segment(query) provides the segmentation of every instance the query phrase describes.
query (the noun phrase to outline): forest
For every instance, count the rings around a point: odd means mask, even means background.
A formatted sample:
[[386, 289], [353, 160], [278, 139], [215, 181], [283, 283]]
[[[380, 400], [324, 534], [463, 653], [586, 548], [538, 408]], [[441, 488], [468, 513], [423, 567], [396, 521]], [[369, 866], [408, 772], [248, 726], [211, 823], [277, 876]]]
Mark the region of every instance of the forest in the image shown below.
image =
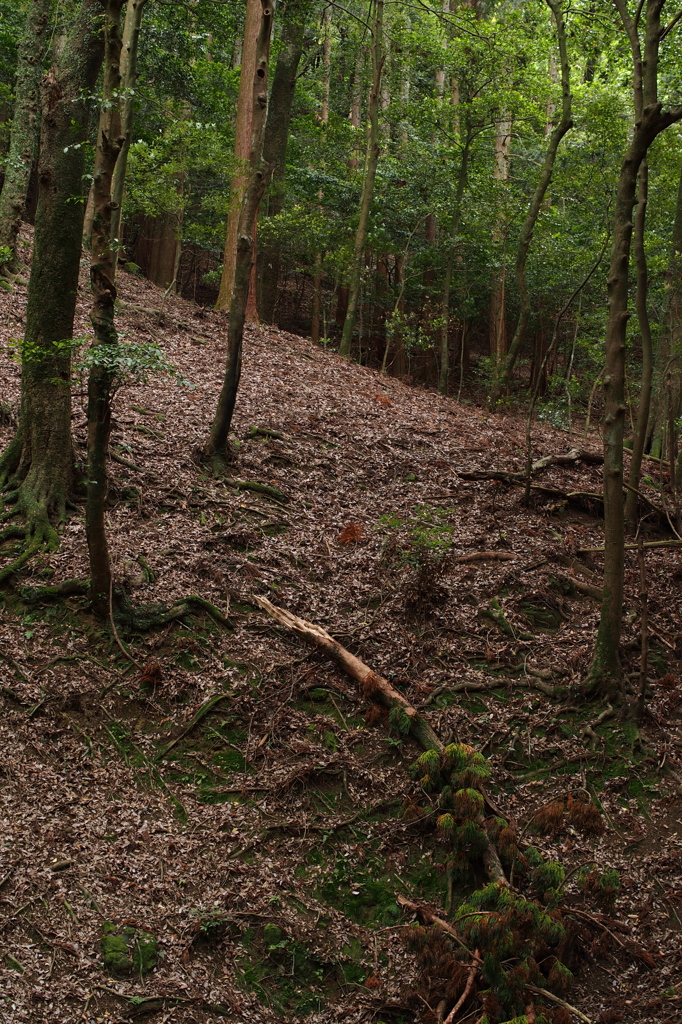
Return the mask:
[[316, 1024], [682, 1024], [682, 5], [668, 0], [0, 0], [0, 1023]]

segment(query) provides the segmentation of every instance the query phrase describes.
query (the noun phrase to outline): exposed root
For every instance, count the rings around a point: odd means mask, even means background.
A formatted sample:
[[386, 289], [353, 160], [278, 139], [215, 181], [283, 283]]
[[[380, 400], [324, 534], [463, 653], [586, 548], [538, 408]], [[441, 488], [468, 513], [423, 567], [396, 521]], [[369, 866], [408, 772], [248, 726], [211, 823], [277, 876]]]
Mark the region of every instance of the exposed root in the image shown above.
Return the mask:
[[[0, 585], [25, 565], [33, 556], [42, 551], [55, 551], [60, 541], [57, 532], [50, 523], [46, 507], [22, 492], [11, 512], [11, 516], [24, 515], [26, 522], [26, 527], [7, 527], [3, 532], [3, 540], [8, 536], [23, 537], [25, 544], [23, 551], [11, 562], [0, 569]], [[6, 518], [10, 517], [9, 513], [5, 513]]]

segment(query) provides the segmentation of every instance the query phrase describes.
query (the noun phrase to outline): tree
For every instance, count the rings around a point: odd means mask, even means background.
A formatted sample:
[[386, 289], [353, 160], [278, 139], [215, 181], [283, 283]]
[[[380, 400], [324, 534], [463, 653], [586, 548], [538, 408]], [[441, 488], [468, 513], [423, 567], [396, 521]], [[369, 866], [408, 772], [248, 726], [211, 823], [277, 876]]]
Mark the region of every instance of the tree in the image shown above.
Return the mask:
[[13, 271], [16, 266], [16, 242], [26, 203], [28, 185], [31, 172], [37, 154], [40, 122], [40, 84], [45, 37], [52, 0], [31, 0], [26, 19], [26, 25], [19, 49], [14, 109], [10, 147], [5, 168], [5, 177], [0, 200], [0, 246], [9, 249], [9, 256], [2, 269]]
[[50, 521], [63, 519], [74, 464], [70, 431], [71, 407], [70, 396], [71, 350], [81, 248], [83, 179], [89, 124], [89, 98], [95, 86], [103, 56], [102, 0], [82, 0], [68, 31], [61, 53], [42, 80], [42, 120], [38, 174], [39, 194], [22, 355], [21, 404], [18, 431], [0, 460], [0, 484], [8, 510], [2, 514], [5, 521], [21, 514], [25, 520], [26, 547], [20, 556], [0, 572], [0, 578], [6, 578], [45, 544], [55, 548], [58, 537]]
[[562, 105], [560, 120], [552, 132], [539, 179], [531, 201], [519, 241], [516, 263], [516, 276], [520, 305], [515, 331], [506, 358], [502, 364], [495, 363], [495, 377], [491, 398], [493, 404], [498, 401], [508, 386], [517, 359], [526, 335], [531, 307], [526, 272], [527, 259], [536, 225], [553, 172], [557, 153], [560, 142], [572, 126], [570, 71], [567, 48], [566, 31], [562, 10], [558, 0], [546, 0], [555, 21], [561, 68]]
[[[261, 0], [247, 0], [242, 53], [239, 92], [237, 104], [234, 152], [236, 170], [231, 183], [230, 205], [227, 221], [222, 273], [216, 308], [229, 310], [235, 284], [238, 243], [242, 205], [249, 179], [247, 165], [251, 154], [253, 126], [253, 99], [252, 92], [254, 73], [258, 58], [257, 51], [263, 14]], [[249, 228], [249, 234], [253, 233], [253, 227]]]
[[[268, 216], [275, 216], [283, 209], [283, 189], [286, 170], [286, 156], [292, 107], [298, 69], [303, 49], [308, 0], [287, 3], [281, 37], [281, 48], [278, 55], [269, 102], [265, 132], [263, 158], [272, 168], [272, 182], [267, 211]], [[267, 323], [273, 323], [280, 264], [279, 248], [275, 243], [262, 248], [258, 258], [260, 269], [258, 307], [260, 318]]]
[[112, 581], [105, 525], [105, 512], [107, 492], [107, 459], [111, 420], [111, 389], [115, 374], [114, 351], [118, 341], [114, 320], [116, 252], [114, 245], [112, 182], [116, 165], [125, 142], [122, 130], [119, 97], [121, 82], [120, 62], [122, 45], [120, 25], [123, 0], [108, 0], [104, 29], [105, 46], [102, 103], [98, 127], [93, 184], [94, 209], [91, 250], [92, 323], [94, 334], [88, 383], [88, 413], [86, 530], [91, 574], [90, 584], [93, 609], [104, 618], [109, 608]]
[[270, 168], [263, 156], [264, 137], [268, 105], [267, 76], [273, 15], [272, 5], [266, 0], [260, 0], [260, 22], [256, 45], [256, 56], [252, 83], [250, 171], [240, 211], [235, 272], [228, 323], [226, 370], [206, 453], [212, 459], [214, 472], [221, 472], [229, 455], [227, 442], [238, 390], [241, 368], [243, 335], [254, 256], [254, 229], [258, 207], [268, 183]]
[[381, 94], [381, 80], [384, 61], [383, 46], [383, 24], [384, 0], [373, 0], [374, 8], [371, 31], [372, 35], [371, 49], [372, 77], [368, 111], [369, 133], [357, 228], [354, 241], [348, 305], [344, 323], [339, 353], [346, 357], [350, 356], [361, 291], [366, 239], [380, 153], [379, 109]]
[[[610, 265], [608, 281], [608, 317], [605, 346], [606, 366], [604, 376], [604, 514], [605, 526], [604, 581], [600, 620], [593, 657], [586, 686], [587, 690], [611, 696], [619, 692], [621, 677], [619, 646], [621, 632], [624, 577], [623, 445], [625, 416], [627, 409], [625, 391], [625, 344], [628, 313], [630, 251], [633, 228], [632, 212], [637, 200], [637, 185], [640, 168], [654, 139], [669, 126], [682, 119], [682, 107], [665, 110], [658, 98], [658, 68], [660, 44], [667, 31], [661, 25], [661, 16], [666, 0], [646, 0], [646, 6], [640, 3], [634, 18], [630, 14], [626, 0], [614, 0], [630, 45], [632, 58], [635, 123], [633, 134], [622, 160], [618, 182], [614, 214]], [[641, 13], [645, 13], [643, 38], [640, 38]]]

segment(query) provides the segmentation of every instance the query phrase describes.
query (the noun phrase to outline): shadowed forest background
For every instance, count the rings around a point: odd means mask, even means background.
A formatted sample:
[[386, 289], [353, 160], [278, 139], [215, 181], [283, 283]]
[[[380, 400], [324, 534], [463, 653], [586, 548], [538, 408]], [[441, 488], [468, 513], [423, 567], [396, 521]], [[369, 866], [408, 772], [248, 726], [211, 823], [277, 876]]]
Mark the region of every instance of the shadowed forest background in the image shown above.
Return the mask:
[[381, 1022], [385, 1024], [681, 1024], [682, 758], [680, 425], [682, 421], [682, 10], [671, 0], [363, 1], [0, 0], [0, 736], [0, 1022]]

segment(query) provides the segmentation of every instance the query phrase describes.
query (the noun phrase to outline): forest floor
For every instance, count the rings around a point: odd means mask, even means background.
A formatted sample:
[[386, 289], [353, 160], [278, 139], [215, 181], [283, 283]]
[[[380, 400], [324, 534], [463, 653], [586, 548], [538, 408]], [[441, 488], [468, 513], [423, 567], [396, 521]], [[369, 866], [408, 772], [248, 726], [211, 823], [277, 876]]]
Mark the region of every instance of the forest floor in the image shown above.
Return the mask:
[[[269, 485], [283, 498], [211, 479], [200, 462], [223, 373], [225, 319], [121, 271], [118, 325], [126, 341], [157, 341], [191, 386], [160, 378], [118, 393], [112, 439], [112, 477], [108, 527], [115, 574], [137, 605], [198, 595], [219, 607], [231, 621], [229, 629], [201, 610], [155, 632], [120, 637], [144, 671], [130, 661], [79, 595], [57, 602], [33, 599], [30, 589], [88, 575], [82, 503], [64, 525], [59, 550], [35, 559], [0, 594], [0, 1022], [147, 1021], [153, 1022], [435, 1022], [416, 957], [400, 938], [411, 918], [396, 901], [400, 895], [447, 915], [446, 851], [435, 833], [402, 816], [405, 798], [418, 791], [406, 772], [420, 750], [394, 735], [338, 667], [267, 618], [249, 601], [253, 593], [322, 626], [422, 709], [441, 738], [472, 744], [490, 760], [489, 795], [520, 835], [570, 870], [586, 863], [621, 872], [615, 903], [584, 913], [572, 965], [576, 980], [566, 997], [591, 1022], [682, 1022], [682, 679], [680, 674], [681, 554], [673, 549], [647, 549], [651, 679], [642, 734], [581, 694], [598, 622], [599, 602], [574, 583], [600, 588], [601, 555], [576, 553], [604, 542], [598, 506], [581, 508], [539, 491], [524, 509], [521, 488], [499, 481], [462, 479], [464, 472], [524, 469], [524, 417], [490, 413], [387, 378], [275, 328], [248, 328], [234, 432], [233, 480]], [[18, 410], [19, 366], [10, 354], [23, 330], [26, 288], [0, 293], [2, 400]], [[623, 659], [628, 672], [638, 673], [640, 629], [637, 551], [628, 552]], [[578, 462], [546, 469], [536, 480], [563, 491], [601, 491], [601, 467]], [[583, 440], [542, 424], [533, 429], [533, 458], [581, 447], [600, 451], [598, 434]], [[582, 794], [600, 810], [602, 829], [585, 833], [570, 816], [571, 799]], [[84, 453], [84, 399], [75, 388], [73, 422], [76, 453]], [[84, 262], [76, 332], [89, 335], [87, 268]], [[566, 885], [566, 912], [585, 906], [576, 873]], [[473, 997], [456, 1020], [479, 1021], [482, 1010]], [[6, 409], [0, 435], [3, 448], [15, 429]], [[659, 502], [654, 473], [648, 493]]]

